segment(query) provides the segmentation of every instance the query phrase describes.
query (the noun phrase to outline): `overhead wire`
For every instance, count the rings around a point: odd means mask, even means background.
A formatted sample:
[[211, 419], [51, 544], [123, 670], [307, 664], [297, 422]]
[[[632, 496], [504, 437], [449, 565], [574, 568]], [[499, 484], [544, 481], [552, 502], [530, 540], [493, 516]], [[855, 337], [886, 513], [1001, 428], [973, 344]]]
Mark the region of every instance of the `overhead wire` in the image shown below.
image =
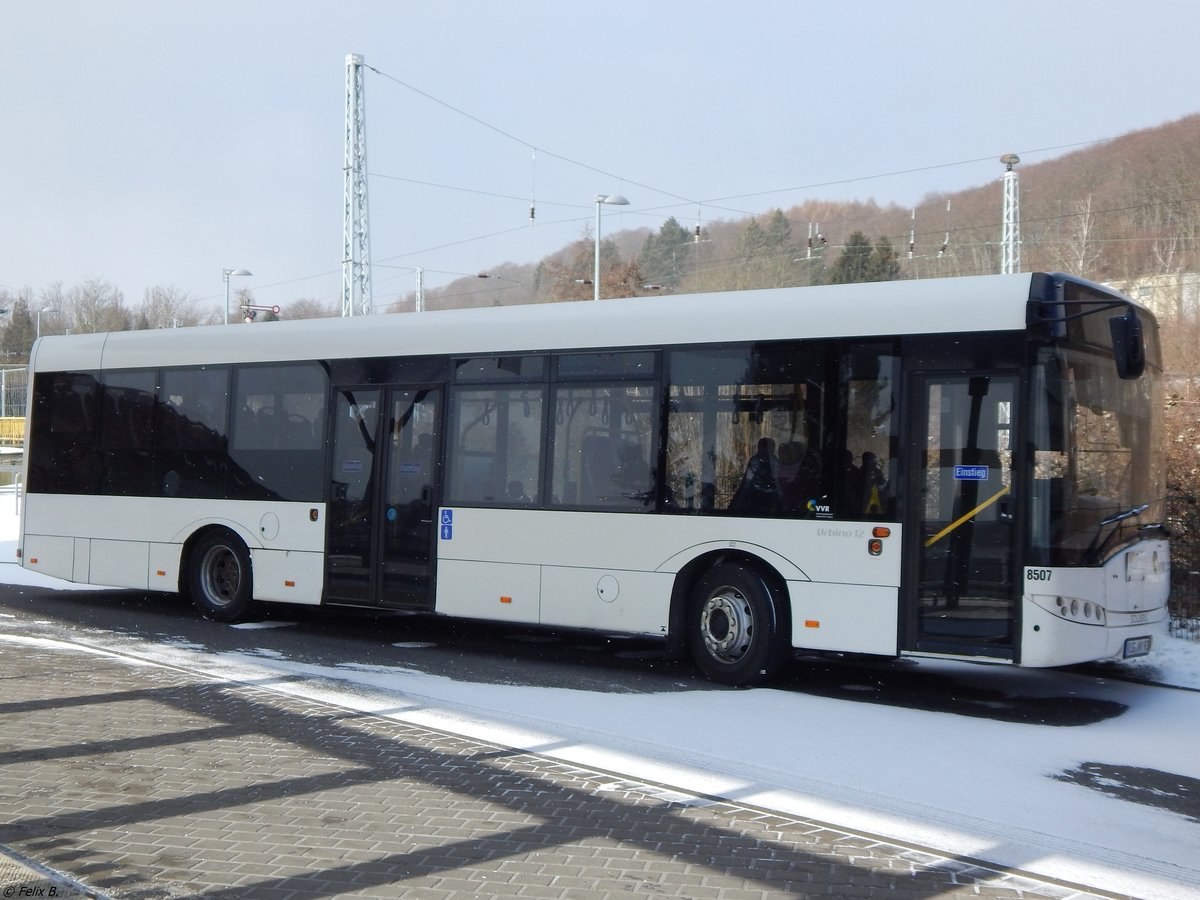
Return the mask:
[[[364, 67], [378, 76], [407, 90], [529, 150], [531, 155], [531, 170], [529, 204], [529, 224], [534, 223], [537, 204], [584, 209], [584, 204], [552, 201], [537, 198], [536, 166], [538, 153], [560, 161], [678, 201], [697, 208], [696, 236], [699, 240], [703, 207], [754, 217], [754, 212], [719, 205], [735, 201], [818, 189], [941, 170], [991, 161], [991, 156], [907, 168], [878, 173], [702, 199], [696, 199], [616, 173], [541, 146], [389, 73], [365, 63]], [[511, 194], [437, 183], [371, 171], [371, 177], [508, 200], [526, 200]], [[395, 260], [471, 243], [524, 230], [524, 225], [384, 257], [377, 265], [386, 266], [386, 260]], [[1102, 138], [1019, 151], [1025, 156], [1083, 148], [1109, 142], [1114, 138]], [[675, 208], [675, 203], [638, 210], [642, 215], [656, 215]], [[947, 230], [941, 243], [943, 250], [953, 234], [987, 226], [973, 225], [966, 229]], [[581, 222], [584, 216], [543, 223], [549, 225]], [[1093, 215], [1136, 208], [1132, 206], [1112, 210], [1092, 211]], [[1049, 221], [1057, 217], [1044, 217], [1026, 222]], [[1069, 219], [1078, 214], [1067, 213], [1057, 218]], [[279, 282], [265, 287], [282, 285], [293, 282]], [[888, 211], [882, 209], [878, 215], [886, 215]]]
[[696, 201], [657, 187], [624, 177], [589, 164], [539, 146], [404, 81], [365, 63], [364, 67], [380, 76], [401, 86], [435, 103], [533, 151], [541, 150], [542, 154], [572, 165], [657, 193], [691, 204]]
[[[364, 63], [364, 68], [408, 90], [528, 149], [536, 155], [537, 151], [566, 163], [678, 200], [689, 205], [713, 205], [729, 201], [749, 199], [776, 194], [797, 192], [940, 170], [991, 161], [993, 156], [980, 157], [865, 175], [701, 199], [692, 198], [615, 173], [542, 147], [386, 72]], [[1022, 156], [1076, 149], [1111, 142], [1114, 138], [1099, 138], [1092, 140], [1021, 150]], [[750, 215], [754, 214], [745, 210], [731, 209], [727, 211]]]

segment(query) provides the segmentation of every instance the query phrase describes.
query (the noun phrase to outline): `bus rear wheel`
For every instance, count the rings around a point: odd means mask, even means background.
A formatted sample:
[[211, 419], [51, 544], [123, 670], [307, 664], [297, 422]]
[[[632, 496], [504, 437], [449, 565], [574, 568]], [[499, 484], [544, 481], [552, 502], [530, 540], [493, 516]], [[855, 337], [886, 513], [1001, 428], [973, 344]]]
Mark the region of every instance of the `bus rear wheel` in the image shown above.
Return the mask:
[[250, 609], [252, 600], [252, 580], [250, 555], [244, 543], [233, 533], [223, 528], [203, 535], [192, 550], [189, 572], [189, 591], [193, 603], [206, 618], [224, 622], [235, 622], [246, 616]]
[[788, 636], [784, 630], [779, 597], [761, 572], [742, 564], [725, 562], [712, 568], [699, 579], [694, 592], [688, 620], [688, 637], [693, 659], [708, 678], [719, 683], [740, 686], [755, 684], [770, 680], [779, 674], [788, 659]]

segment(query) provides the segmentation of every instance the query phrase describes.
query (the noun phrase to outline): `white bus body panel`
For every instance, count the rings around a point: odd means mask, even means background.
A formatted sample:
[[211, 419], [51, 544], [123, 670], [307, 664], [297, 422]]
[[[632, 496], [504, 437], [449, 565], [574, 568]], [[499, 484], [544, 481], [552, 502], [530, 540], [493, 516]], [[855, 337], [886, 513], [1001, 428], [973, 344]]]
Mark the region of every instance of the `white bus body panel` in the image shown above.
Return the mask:
[[792, 612], [792, 646], [803, 649], [890, 655], [898, 654], [899, 588], [895, 587], [849, 584], [788, 582]]
[[[1166, 635], [1169, 618], [1167, 606], [1170, 586], [1169, 544], [1164, 540], [1144, 541], [1117, 554], [1100, 568], [1025, 567], [1024, 575], [1025, 597], [1022, 627], [1021, 665], [1035, 667], [1059, 666], [1122, 656], [1127, 639], [1149, 637], [1156, 642]], [[1084, 598], [1105, 597], [1104, 606]]]
[[177, 591], [181, 583], [181, 554], [184, 543], [200, 529], [218, 524], [236, 533], [251, 551], [255, 599], [313, 604], [320, 603], [323, 584], [323, 556], [325, 537], [324, 504], [133, 497], [80, 497], [72, 495], [34, 494], [25, 496], [22, 520], [22, 564], [50, 576], [74, 582], [152, 590]]
[[492, 620], [665, 635], [674, 576], [688, 563], [709, 552], [738, 550], [774, 566], [788, 584], [793, 622], [793, 645], [804, 648], [896, 654], [902, 532], [895, 523], [879, 557], [868, 554], [872, 524], [797, 520], [487, 509], [442, 508], [438, 548], [436, 608], [439, 613]]
[[90, 545], [87, 550], [88, 576], [86, 580], [92, 583], [141, 589], [149, 588], [149, 542], [145, 541], [95, 539], [77, 539], [77, 546], [86, 540]]
[[[76, 539], [69, 536], [27, 534], [21, 544], [22, 552], [21, 562], [23, 566], [42, 573], [48, 576], [65, 580], [87, 583], [86, 577], [78, 578], [75, 567], [76, 551]], [[83, 553], [91, 542], [84, 541]], [[86, 564], [81, 574], [86, 575]]]
[[254, 583], [253, 595], [255, 600], [262, 601], [313, 604], [320, 604], [324, 582], [324, 554], [316, 551], [274, 550], [265, 548], [251, 548]]
[[407, 314], [277, 322], [268, 327], [212, 326], [75, 336], [50, 336], [36, 341], [31, 356], [31, 371], [76, 371], [315, 359], [490, 354], [550, 347], [575, 349], [712, 343], [716, 333], [722, 342], [755, 341], [764, 339], [763, 321], [772, 323], [769, 337], [774, 340], [970, 331], [1023, 331], [1032, 274], [1023, 274], [771, 289], [736, 293], [712, 293], [492, 307]]

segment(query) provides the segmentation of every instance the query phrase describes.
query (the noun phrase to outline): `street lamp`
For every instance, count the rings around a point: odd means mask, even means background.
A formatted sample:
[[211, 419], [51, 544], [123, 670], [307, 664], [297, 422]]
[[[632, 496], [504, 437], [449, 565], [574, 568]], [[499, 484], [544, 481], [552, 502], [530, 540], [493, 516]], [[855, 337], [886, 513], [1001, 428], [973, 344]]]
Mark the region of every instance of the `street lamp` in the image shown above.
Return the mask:
[[601, 221], [601, 205], [629, 205], [630, 201], [621, 195], [612, 195], [598, 194], [595, 199], [596, 209], [595, 236], [595, 254], [593, 283], [594, 291], [594, 300], [600, 300], [600, 273]]
[[36, 329], [35, 336], [40, 339], [40, 325], [42, 313], [49, 312], [62, 314], [62, 310], [55, 308], [46, 307], [38, 310], [36, 321]]
[[225, 288], [225, 301], [226, 305], [225, 320], [226, 325], [230, 323], [230, 280], [231, 276], [249, 276], [254, 274], [245, 268], [237, 268], [235, 269], [223, 268], [223, 277]]

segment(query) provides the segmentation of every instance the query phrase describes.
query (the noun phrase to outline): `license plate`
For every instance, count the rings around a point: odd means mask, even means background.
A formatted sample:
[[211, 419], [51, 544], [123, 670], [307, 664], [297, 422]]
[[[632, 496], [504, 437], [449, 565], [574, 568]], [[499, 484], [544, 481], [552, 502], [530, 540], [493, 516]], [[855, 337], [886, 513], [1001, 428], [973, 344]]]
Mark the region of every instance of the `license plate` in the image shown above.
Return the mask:
[[1123, 657], [1128, 658], [1148, 655], [1151, 648], [1151, 637], [1128, 638], [1124, 644], [1124, 650]]

